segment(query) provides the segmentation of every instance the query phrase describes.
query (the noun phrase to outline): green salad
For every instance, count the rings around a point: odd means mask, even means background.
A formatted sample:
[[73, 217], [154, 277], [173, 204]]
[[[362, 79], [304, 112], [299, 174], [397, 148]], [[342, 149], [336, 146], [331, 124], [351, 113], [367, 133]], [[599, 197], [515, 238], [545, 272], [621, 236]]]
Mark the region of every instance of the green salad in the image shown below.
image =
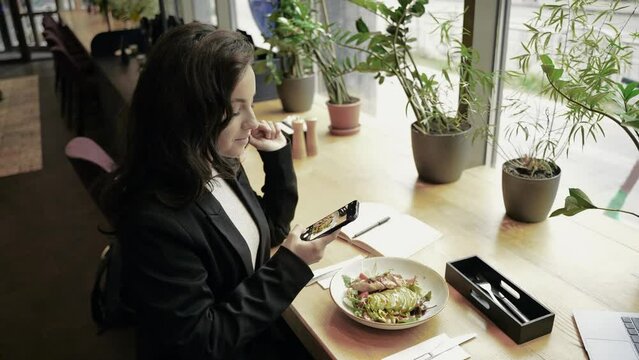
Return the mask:
[[390, 324], [416, 321], [424, 315], [429, 308], [427, 304], [431, 298], [431, 291], [423, 295], [415, 277], [408, 279], [403, 279], [401, 275], [388, 271], [382, 274], [370, 277], [362, 273], [355, 280], [343, 274], [343, 279], [347, 289], [344, 299], [345, 303], [351, 306], [353, 312], [356, 316], [368, 320]]

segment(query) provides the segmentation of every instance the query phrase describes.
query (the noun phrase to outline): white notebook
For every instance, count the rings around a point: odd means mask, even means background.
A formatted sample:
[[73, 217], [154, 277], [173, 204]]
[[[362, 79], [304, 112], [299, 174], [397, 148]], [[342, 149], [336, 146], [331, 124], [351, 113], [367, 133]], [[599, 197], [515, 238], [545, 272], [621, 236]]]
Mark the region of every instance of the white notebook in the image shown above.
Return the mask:
[[[422, 249], [441, 236], [440, 232], [415, 217], [399, 212], [390, 206], [381, 203], [361, 202], [359, 208], [359, 214], [356, 220], [342, 228], [338, 237], [355, 245], [372, 254], [390, 257], [398, 257], [407, 258]], [[389, 220], [378, 226], [373, 226], [385, 218], [389, 216]], [[375, 227], [358, 236], [363, 231], [371, 226]]]

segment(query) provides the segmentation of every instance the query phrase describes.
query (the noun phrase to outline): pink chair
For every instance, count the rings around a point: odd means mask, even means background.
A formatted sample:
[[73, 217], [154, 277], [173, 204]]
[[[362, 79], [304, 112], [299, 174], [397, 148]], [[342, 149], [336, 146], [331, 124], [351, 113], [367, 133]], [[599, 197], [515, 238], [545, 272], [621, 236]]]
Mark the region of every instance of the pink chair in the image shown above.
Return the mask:
[[84, 137], [76, 137], [69, 141], [65, 148], [65, 153], [83, 184], [97, 205], [102, 210], [99, 199], [101, 188], [102, 180], [106, 174], [110, 173], [116, 169], [117, 165], [111, 157], [95, 142], [92, 139]]

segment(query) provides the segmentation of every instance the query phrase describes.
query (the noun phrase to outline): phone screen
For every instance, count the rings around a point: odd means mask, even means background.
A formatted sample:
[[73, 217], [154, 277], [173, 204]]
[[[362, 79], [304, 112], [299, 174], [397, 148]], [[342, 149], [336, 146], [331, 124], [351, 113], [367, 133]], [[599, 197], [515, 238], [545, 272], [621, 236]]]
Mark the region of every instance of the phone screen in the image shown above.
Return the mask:
[[326, 216], [305, 229], [301, 236], [302, 239], [310, 241], [332, 232], [353, 221], [357, 216], [359, 202], [356, 200]]

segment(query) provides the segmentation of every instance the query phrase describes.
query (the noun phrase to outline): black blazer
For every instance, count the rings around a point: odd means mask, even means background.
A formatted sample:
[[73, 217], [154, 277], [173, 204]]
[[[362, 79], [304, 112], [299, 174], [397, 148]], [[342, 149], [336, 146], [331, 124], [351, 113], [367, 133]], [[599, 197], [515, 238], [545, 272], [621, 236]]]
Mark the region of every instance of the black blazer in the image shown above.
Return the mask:
[[302, 260], [283, 246], [269, 259], [270, 247], [281, 243], [288, 233], [298, 199], [295, 174], [292, 165], [289, 145], [281, 150], [261, 153], [265, 174], [264, 197], [259, 197], [252, 190], [245, 172], [241, 169], [237, 178], [228, 182], [249, 211], [259, 230], [260, 242], [254, 271], [250, 263], [250, 252], [246, 243], [225, 212], [218, 201], [208, 192], [198, 200], [180, 209], [172, 209], [156, 201], [146, 201], [128, 210], [119, 227], [124, 259], [125, 297], [137, 311], [138, 331], [138, 359], [178, 359], [253, 358], [252, 354], [266, 354], [269, 350], [256, 344], [269, 344], [270, 329], [299, 292], [312, 277], [312, 271]]

